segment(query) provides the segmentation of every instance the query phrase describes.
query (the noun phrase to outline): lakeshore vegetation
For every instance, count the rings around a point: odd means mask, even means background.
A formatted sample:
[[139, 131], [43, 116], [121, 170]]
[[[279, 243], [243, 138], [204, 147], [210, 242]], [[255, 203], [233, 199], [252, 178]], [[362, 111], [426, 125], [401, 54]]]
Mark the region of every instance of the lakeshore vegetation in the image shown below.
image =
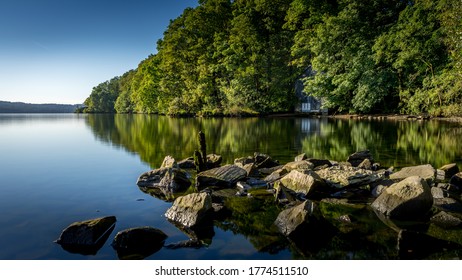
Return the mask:
[[462, 0], [251, 0], [200, 0], [195, 8], [188, 8], [177, 18], [172, 20], [157, 44], [157, 52], [139, 63], [137, 68], [95, 86], [86, 101], [85, 113], [153, 113], [169, 115], [234, 115], [291, 112], [298, 101], [294, 85], [297, 80], [303, 79], [305, 93], [323, 99], [323, 105], [333, 112], [356, 113], [402, 113], [444, 116], [462, 115]]

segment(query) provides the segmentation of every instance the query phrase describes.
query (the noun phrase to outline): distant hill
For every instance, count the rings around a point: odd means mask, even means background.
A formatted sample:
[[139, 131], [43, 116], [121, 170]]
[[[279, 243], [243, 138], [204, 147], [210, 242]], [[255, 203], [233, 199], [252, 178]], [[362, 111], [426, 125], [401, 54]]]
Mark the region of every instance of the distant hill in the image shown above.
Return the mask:
[[0, 113], [73, 113], [78, 108], [84, 106], [79, 104], [72, 105], [66, 104], [34, 104], [18, 102], [14, 102], [0, 101]]

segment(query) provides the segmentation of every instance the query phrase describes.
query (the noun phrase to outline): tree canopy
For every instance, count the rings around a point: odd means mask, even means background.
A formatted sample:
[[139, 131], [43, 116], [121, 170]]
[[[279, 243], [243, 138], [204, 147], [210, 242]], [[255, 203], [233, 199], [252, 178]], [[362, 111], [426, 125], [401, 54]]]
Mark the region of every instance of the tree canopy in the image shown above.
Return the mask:
[[173, 115], [234, 115], [291, 112], [298, 101], [293, 86], [309, 66], [314, 74], [304, 78], [305, 93], [322, 99], [324, 106], [334, 111], [352, 113], [398, 112], [403, 113], [426, 113], [434, 115], [462, 115], [462, 12], [460, 0], [283, 0], [200, 0], [196, 8], [188, 8], [177, 18], [172, 20], [157, 45], [157, 52], [141, 62], [137, 68], [96, 86], [85, 102], [87, 112], [154, 113]]

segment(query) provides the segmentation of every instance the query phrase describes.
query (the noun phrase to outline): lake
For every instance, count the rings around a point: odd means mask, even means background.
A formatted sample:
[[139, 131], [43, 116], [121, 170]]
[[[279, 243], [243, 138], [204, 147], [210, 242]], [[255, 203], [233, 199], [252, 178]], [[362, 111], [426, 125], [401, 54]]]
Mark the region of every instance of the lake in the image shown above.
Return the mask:
[[[0, 115], [0, 259], [73, 259], [118, 259], [117, 254], [110, 244], [117, 232], [131, 227], [150, 226], [161, 229], [168, 235], [166, 243], [174, 243], [188, 239], [187, 235], [166, 220], [164, 214], [171, 204], [144, 193], [136, 186], [136, 180], [141, 173], [160, 166], [164, 157], [169, 154], [178, 160], [190, 157], [197, 148], [196, 136], [200, 130], [206, 134], [207, 152], [221, 154], [225, 163], [232, 163], [235, 158], [252, 155], [256, 152], [266, 153], [283, 163], [291, 161], [302, 152], [310, 157], [344, 161], [354, 151], [369, 149], [375, 160], [383, 166], [399, 168], [406, 166], [430, 163], [436, 168], [448, 163], [462, 164], [462, 127], [458, 124], [433, 121], [385, 121], [287, 117], [278, 118], [173, 118], [151, 115], [5, 114]], [[258, 207], [245, 201], [237, 201], [236, 206], [242, 210], [227, 220], [215, 223], [206, 245], [201, 248], [162, 249], [145, 258], [153, 259], [396, 259], [396, 233], [368, 211], [359, 218], [364, 227], [339, 232], [316, 249], [307, 253], [271, 230], [273, 206], [262, 202]], [[118, 217], [115, 228], [102, 248], [95, 255], [85, 255], [66, 251], [53, 241], [57, 239], [63, 229], [73, 222], [111, 215]], [[442, 258], [452, 258], [460, 252], [448, 252]]]

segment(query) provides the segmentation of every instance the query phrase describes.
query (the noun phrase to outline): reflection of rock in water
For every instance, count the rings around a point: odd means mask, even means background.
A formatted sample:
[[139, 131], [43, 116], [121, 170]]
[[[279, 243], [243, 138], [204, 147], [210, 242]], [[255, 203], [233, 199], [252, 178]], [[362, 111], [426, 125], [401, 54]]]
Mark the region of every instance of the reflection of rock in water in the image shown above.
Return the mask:
[[149, 256], [153, 254], [161, 249], [167, 236], [167, 235], [158, 229], [150, 227], [142, 227], [138, 228], [133, 228], [118, 232], [115, 237], [113, 241], [112, 246], [116, 251], [119, 259], [144, 259]]
[[99, 250], [104, 245], [115, 226], [116, 218], [113, 216], [109, 216], [100, 218], [73, 223], [63, 230], [60, 236], [56, 242], [61, 245], [63, 249], [71, 253], [76, 253], [84, 255], [96, 255]]

